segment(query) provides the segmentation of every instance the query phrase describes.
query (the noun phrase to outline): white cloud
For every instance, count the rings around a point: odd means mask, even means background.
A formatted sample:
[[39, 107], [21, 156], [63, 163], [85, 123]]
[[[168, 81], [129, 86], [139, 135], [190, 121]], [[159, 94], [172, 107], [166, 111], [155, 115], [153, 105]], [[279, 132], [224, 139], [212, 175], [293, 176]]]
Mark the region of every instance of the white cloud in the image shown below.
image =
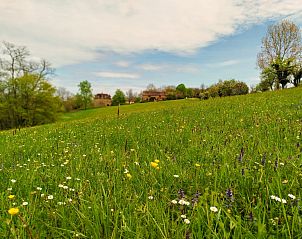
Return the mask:
[[0, 39], [28, 46], [34, 56], [47, 58], [57, 66], [97, 59], [99, 55], [98, 50], [107, 50], [121, 53], [142, 51], [148, 49], [154, 49], [181, 54], [193, 53], [197, 49], [208, 45], [222, 36], [235, 33], [238, 28], [267, 19], [282, 16], [301, 16], [302, 5], [300, 0], [221, 0], [217, 1], [203, 0], [151, 0], [67, 0], [63, 1], [55, 0], [14, 0], [6, 1], [2, 0], [0, 4]]
[[96, 72], [95, 75], [101, 77], [108, 78], [112, 78], [129, 79], [136, 79], [140, 77], [141, 76], [135, 73], [116, 72], [108, 72], [102, 71], [104, 72]]
[[165, 65], [155, 64], [143, 64], [136, 66], [140, 69], [147, 71], [158, 71], [164, 69], [162, 68], [166, 68], [166, 66]]
[[206, 64], [204, 65], [207, 67], [222, 67], [235, 65], [240, 63], [240, 61], [235, 59], [231, 59], [233, 60], [226, 60], [221, 62], [217, 62]]
[[129, 67], [131, 64], [131, 62], [125, 61], [118, 61], [114, 63], [114, 65], [125, 68]]

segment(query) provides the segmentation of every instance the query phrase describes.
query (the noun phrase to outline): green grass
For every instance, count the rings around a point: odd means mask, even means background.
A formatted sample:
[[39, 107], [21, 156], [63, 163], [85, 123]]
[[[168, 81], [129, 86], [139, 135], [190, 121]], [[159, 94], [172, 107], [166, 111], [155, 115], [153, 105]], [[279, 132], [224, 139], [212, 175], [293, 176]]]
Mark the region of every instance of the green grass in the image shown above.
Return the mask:
[[[172, 101], [121, 106], [119, 119], [116, 107], [111, 107], [78, 112], [64, 115], [59, 123], [14, 131], [0, 131], [0, 238], [187, 238], [302, 238], [301, 209], [302, 157], [302, 87], [280, 91], [203, 101], [195, 100]], [[191, 205], [179, 205], [181, 188], [184, 192], [184, 199]], [[13, 207], [18, 207], [20, 212], [12, 217], [7, 210]], [[286, 200], [286, 204], [270, 198], [272, 194]], [[191, 203], [197, 192], [201, 193], [196, 204]], [[155, 160], [159, 160], [158, 170], [150, 165]], [[225, 195], [228, 188], [233, 193], [232, 198]], [[190, 222], [187, 225], [181, 215], [185, 215]], [[209, 208], [215, 206], [219, 210], [213, 213]], [[293, 194], [297, 199], [291, 199], [287, 194]], [[8, 199], [8, 195], [15, 195], [14, 199]], [[176, 200], [179, 204], [173, 204], [171, 200]], [[26, 207], [21, 204], [28, 201]], [[54, 199], [47, 199], [52, 195]]]

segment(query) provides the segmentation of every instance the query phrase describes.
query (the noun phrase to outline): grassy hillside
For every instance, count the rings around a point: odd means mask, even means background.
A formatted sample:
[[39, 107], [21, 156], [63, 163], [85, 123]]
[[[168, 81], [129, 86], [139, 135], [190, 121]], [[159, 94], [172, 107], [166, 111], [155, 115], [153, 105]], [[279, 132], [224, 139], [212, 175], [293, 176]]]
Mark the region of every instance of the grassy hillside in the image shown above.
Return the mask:
[[[113, 107], [66, 114], [59, 123], [21, 130], [14, 135], [12, 131], [0, 132], [0, 238], [206, 238], [302, 238], [301, 218], [302, 148], [302, 88], [281, 91], [204, 101], [192, 100], [172, 101], [125, 106], [121, 107], [121, 116], [117, 118], [117, 108]], [[16, 216], [8, 213], [9, 208], [18, 208]]]

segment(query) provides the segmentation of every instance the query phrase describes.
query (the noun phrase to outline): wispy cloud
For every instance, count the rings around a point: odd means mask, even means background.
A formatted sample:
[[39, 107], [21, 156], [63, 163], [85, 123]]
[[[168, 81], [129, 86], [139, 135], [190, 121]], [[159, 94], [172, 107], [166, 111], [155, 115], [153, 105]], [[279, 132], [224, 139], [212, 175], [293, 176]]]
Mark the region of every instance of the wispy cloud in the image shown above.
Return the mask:
[[137, 68], [147, 71], [157, 71], [161, 70], [165, 68], [167, 68], [167, 66], [162, 64], [140, 64], [142, 65], [138, 65]]
[[96, 72], [95, 75], [99, 77], [109, 78], [113, 78], [128, 79], [137, 79], [141, 76], [139, 74], [133, 73], [117, 72], [108, 72], [103, 71], [101, 72]]
[[99, 57], [99, 50], [107, 50], [122, 53], [143, 51], [147, 49], [156, 49], [177, 54], [194, 53], [196, 49], [207, 46], [222, 36], [234, 34], [238, 28], [251, 24], [260, 22], [271, 18], [301, 15], [302, 7], [301, 0], [253, 0], [222, 0], [216, 1], [202, 0], [155, 0], [151, 1], [145, 0], [94, 0], [52, 1], [22, 0], [0, 1], [0, 39], [28, 46], [35, 56], [45, 57], [58, 66], [96, 59]]
[[209, 63], [210, 64], [205, 64], [205, 67], [222, 67], [235, 65], [240, 63], [240, 61], [235, 59], [231, 60], [227, 60], [219, 62]]
[[131, 64], [131, 62], [127, 61], [118, 61], [114, 63], [114, 65], [125, 68], [129, 67]]

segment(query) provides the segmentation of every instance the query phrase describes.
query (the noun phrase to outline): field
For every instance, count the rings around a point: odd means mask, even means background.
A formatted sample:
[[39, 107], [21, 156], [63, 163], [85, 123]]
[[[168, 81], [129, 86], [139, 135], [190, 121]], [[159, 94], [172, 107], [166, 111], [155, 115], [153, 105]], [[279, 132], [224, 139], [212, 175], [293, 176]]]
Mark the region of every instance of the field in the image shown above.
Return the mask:
[[302, 204], [301, 200], [302, 168], [302, 87], [280, 91], [202, 101], [196, 100], [183, 100], [121, 106], [119, 118], [116, 107], [66, 114], [59, 123], [14, 131], [0, 132], [0, 238], [271, 238], [302, 238]]

